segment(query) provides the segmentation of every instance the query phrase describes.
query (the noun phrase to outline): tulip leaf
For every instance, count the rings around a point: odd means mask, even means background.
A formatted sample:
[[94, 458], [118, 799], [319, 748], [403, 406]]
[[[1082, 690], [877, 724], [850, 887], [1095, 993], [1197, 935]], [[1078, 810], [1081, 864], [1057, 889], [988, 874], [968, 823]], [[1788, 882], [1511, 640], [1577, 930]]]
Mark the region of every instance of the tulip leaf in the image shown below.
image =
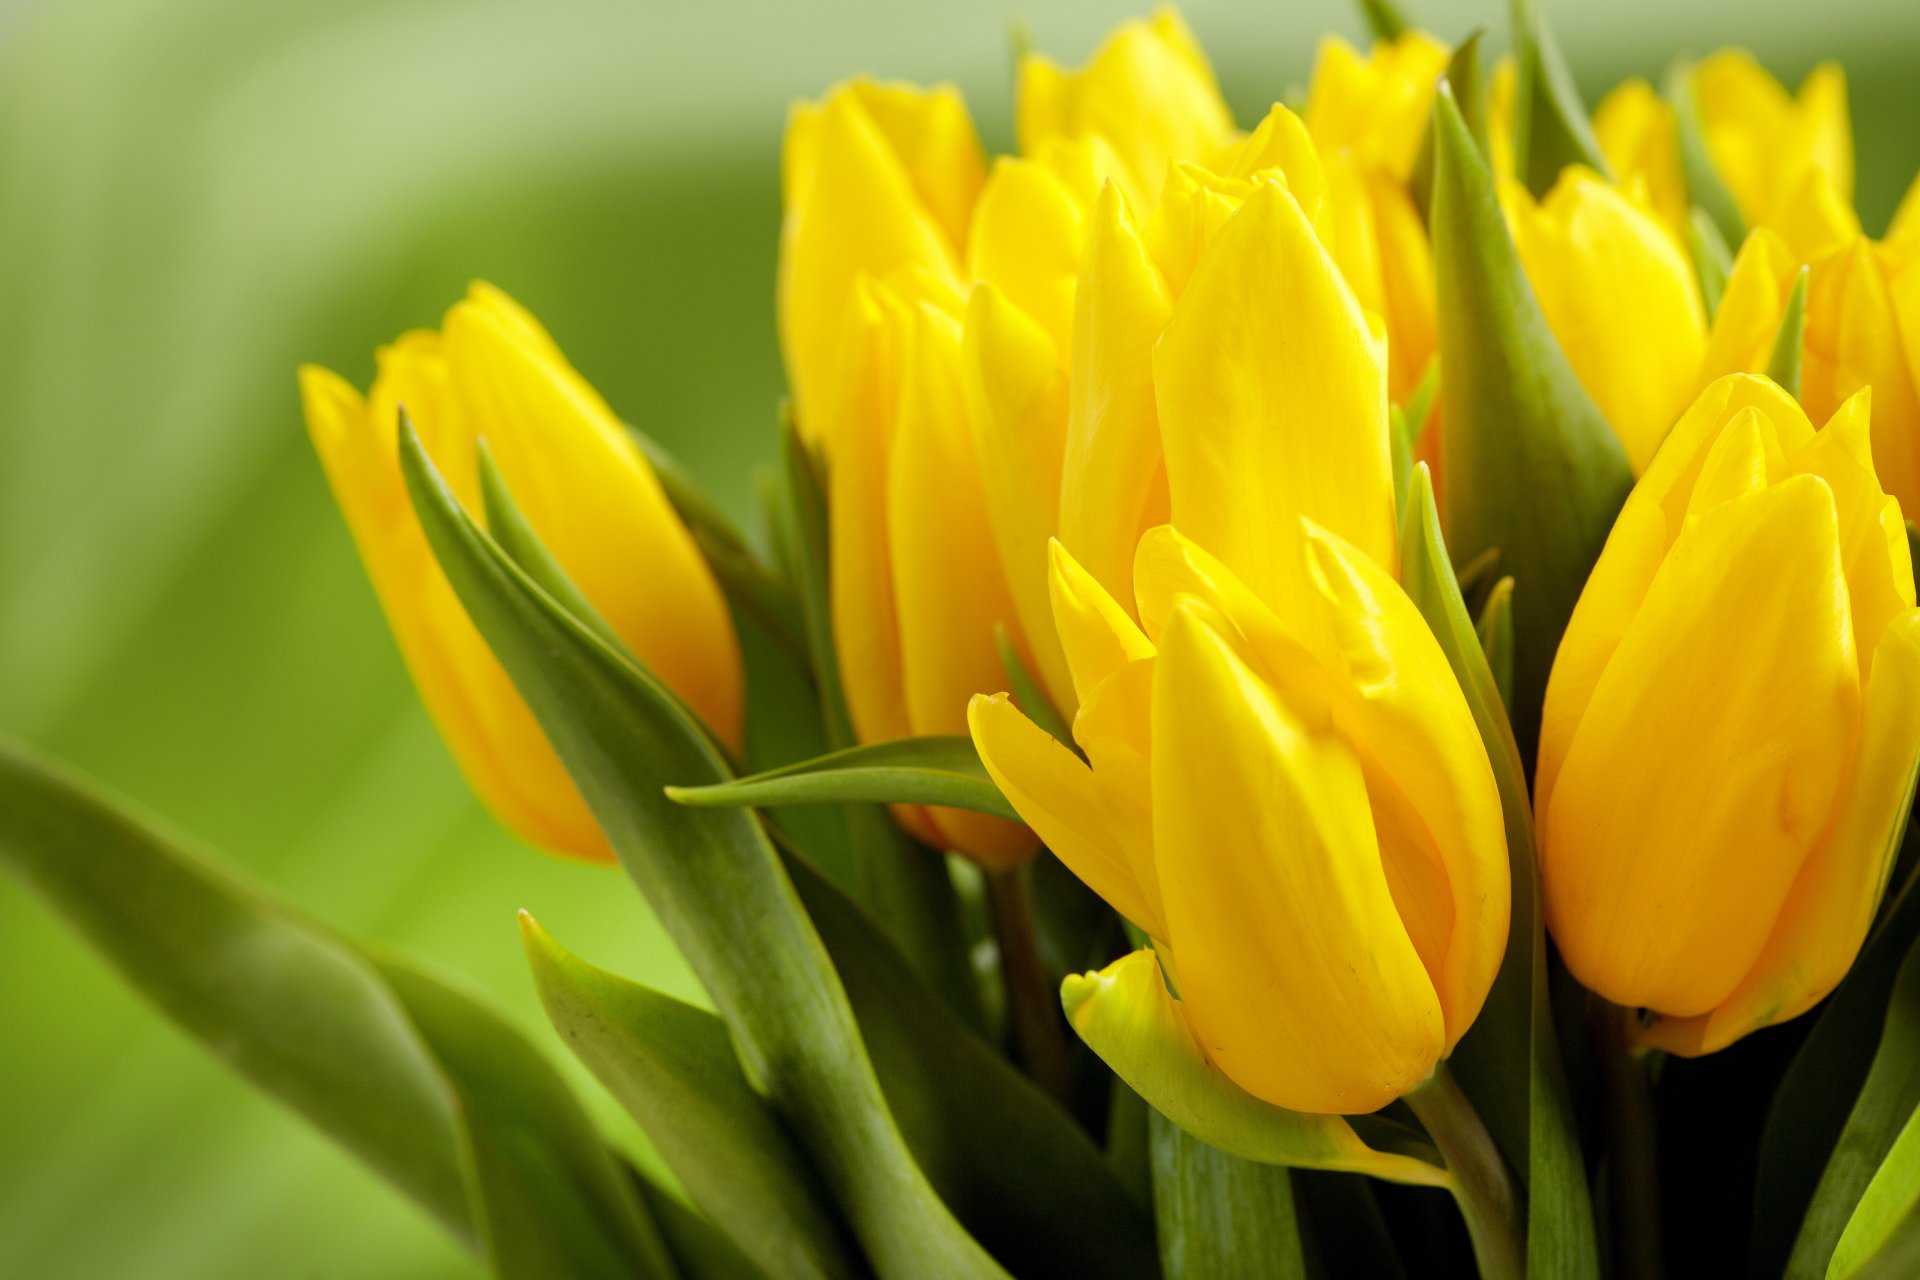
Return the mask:
[[1909, 1114], [1887, 1155], [1865, 1189], [1836, 1246], [1827, 1275], [1850, 1276], [1872, 1258], [1878, 1255], [1920, 1207], [1920, 1108]]
[[1396, 1182], [1441, 1187], [1448, 1185], [1448, 1175], [1425, 1139], [1388, 1122], [1364, 1118], [1377, 1145], [1370, 1145], [1347, 1117], [1292, 1112], [1258, 1099], [1235, 1084], [1202, 1053], [1167, 987], [1154, 951], [1142, 949], [1119, 959], [1103, 970], [1066, 978], [1061, 998], [1074, 1031], [1148, 1104], [1183, 1130], [1227, 1155], [1257, 1163], [1358, 1172]]
[[1850, 1272], [1833, 1274], [1843, 1280], [1909, 1280], [1920, 1272], [1920, 1209], [1910, 1214], [1892, 1230], [1879, 1250]]
[[[1412, 508], [1402, 526], [1401, 584], [1426, 619], [1461, 686], [1488, 753], [1503, 804], [1513, 897], [1506, 956], [1478, 1020], [1453, 1052], [1452, 1067], [1527, 1188], [1529, 1276], [1591, 1280], [1598, 1275], [1597, 1245], [1577, 1130], [1552, 1018], [1546, 952], [1527, 779], [1495, 676], [1460, 593], [1441, 530], [1429, 472], [1423, 464], [1415, 470]], [[1522, 1077], [1529, 1082], [1525, 1091], [1512, 1087]]]
[[1428, 424], [1434, 402], [1440, 390], [1441, 366], [1437, 356], [1431, 358], [1420, 379], [1402, 407], [1407, 424], [1410, 444], [1417, 448]]
[[1070, 730], [1030, 669], [1017, 650], [1005, 625], [995, 623], [996, 650], [1009, 683], [1009, 690], [1015, 703], [1032, 722], [1071, 750], [1078, 750], [1072, 740]]
[[1778, 384], [1791, 396], [1798, 397], [1801, 379], [1802, 357], [1806, 318], [1805, 314], [1809, 269], [1803, 264], [1798, 270], [1778, 328], [1766, 371], [1768, 377]]
[[1397, 40], [1410, 29], [1410, 24], [1392, 0], [1358, 0], [1362, 15], [1374, 40], [1379, 41], [1390, 41]]
[[281, 1100], [392, 1181], [506, 1277], [674, 1276], [675, 1269], [657, 1227], [616, 1160], [549, 1063], [496, 1014], [397, 958], [371, 954], [271, 900], [233, 874], [190, 854], [74, 780], [8, 746], [0, 748], [0, 859], [156, 1006], [254, 1085]]
[[1504, 707], [1511, 704], [1512, 694], [1513, 640], [1512, 605], [1513, 577], [1507, 576], [1499, 579], [1489, 593], [1476, 626], [1476, 633]]
[[1733, 254], [1717, 225], [1709, 214], [1697, 204], [1690, 208], [1687, 224], [1687, 241], [1700, 288], [1706, 316], [1711, 317], [1717, 314], [1733, 264]]
[[1235, 1158], [1205, 1144], [1156, 1112], [1150, 1114], [1153, 1196], [1163, 1274], [1170, 1280], [1305, 1280], [1307, 1272], [1288, 1168]]
[[[1756, 1275], [1778, 1275], [1785, 1266], [1799, 1226], [1848, 1119], [1850, 1109], [1871, 1071], [1888, 1005], [1903, 960], [1920, 935], [1920, 883], [1910, 874], [1890, 901], [1851, 969], [1815, 1016], [1814, 1023], [1778, 1087], [1762, 1131], [1757, 1169], [1751, 1254]], [[1910, 853], [1920, 844], [1920, 831], [1908, 826], [1903, 847]]]
[[1388, 421], [1393, 491], [1396, 512], [1404, 512], [1407, 507], [1408, 488], [1412, 474], [1414, 445], [1406, 416], [1398, 405], [1389, 408]]
[[[1488, 91], [1480, 50], [1487, 29], [1480, 25], [1455, 47], [1442, 74], [1477, 148], [1483, 156], [1489, 154]], [[1424, 131], [1408, 181], [1417, 207], [1423, 220], [1430, 218], [1434, 157], [1434, 130], [1430, 127]], [[1416, 417], [1411, 415], [1417, 439], [1425, 418], [1424, 412]], [[1429, 372], [1438, 367], [1437, 355], [1429, 366]]]
[[845, 802], [925, 804], [964, 809], [1019, 821], [1018, 815], [987, 774], [969, 737], [956, 735], [912, 738], [850, 748], [811, 760], [743, 778], [701, 786], [669, 786], [665, 791], [678, 804], [702, 808]]
[[[903, 833], [884, 807], [870, 803], [849, 803], [843, 811], [860, 895], [918, 973], [977, 1029], [985, 1026], [985, 1014], [962, 928], [960, 906], [942, 854], [928, 851]], [[783, 423], [781, 450], [788, 509], [794, 522], [789, 537], [797, 563], [811, 663], [818, 688], [827, 747], [836, 751], [855, 747], [857, 739], [846, 704], [831, 621], [828, 505], [819, 463], [788, 416]]]
[[1720, 243], [1724, 246], [1738, 245], [1744, 241], [1747, 231], [1745, 221], [1712, 160], [1706, 143], [1693, 84], [1693, 67], [1681, 62], [1671, 69], [1666, 80], [1666, 97], [1674, 113], [1677, 145], [1688, 201], [1692, 207], [1703, 212], [1719, 232]]
[[684, 1280], [778, 1280], [754, 1265], [726, 1235], [672, 1192], [667, 1190], [643, 1172], [635, 1170], [635, 1181], [646, 1204], [661, 1228]]
[[1515, 71], [1512, 130], [1515, 164], [1531, 193], [1542, 198], [1553, 186], [1564, 168], [1573, 164], [1586, 166], [1612, 181], [1612, 170], [1599, 146], [1570, 71], [1534, 0], [1511, 0]]
[[786, 866], [841, 975], [887, 1099], [914, 1154], [942, 1195], [974, 1233], [1019, 1274], [1113, 1277], [1117, 1280], [1152, 1280], [1153, 1238], [1149, 1217], [1113, 1174], [1105, 1159], [1074, 1121], [926, 989], [870, 915], [800, 856], [788, 849]]
[[741, 1071], [727, 1027], [717, 1016], [584, 963], [563, 949], [523, 912], [522, 934], [541, 1001], [562, 1039], [639, 1124], [696, 1206], [770, 1277], [856, 1277], [862, 1271], [807, 1159]]
[[1910, 947], [1896, 977], [1871, 1066], [1824, 1168], [1800, 1226], [1784, 1275], [1790, 1280], [1821, 1280], [1835, 1261], [1835, 1249], [1879, 1170], [1898, 1144], [1899, 1137], [1920, 1104], [1920, 943]]
[[437, 473], [414, 432], [403, 423], [399, 450], [403, 476], [423, 529], [454, 591], [526, 700], [628, 871], [726, 1019], [749, 1077], [761, 1082], [777, 1110], [805, 1145], [881, 1279], [927, 1275], [1000, 1276], [1000, 1268], [957, 1223], [913, 1161], [882, 1095], [839, 980], [757, 816], [749, 809], [696, 809], [672, 803], [660, 789], [665, 781], [720, 782], [729, 777], [724, 761], [656, 680], [561, 610], [471, 519]]
[[1522, 752], [1531, 753], [1548, 672], [1561, 634], [1633, 480], [1621, 446], [1562, 354], [1520, 265], [1494, 190], [1492, 173], [1471, 139], [1445, 84], [1435, 95], [1435, 181], [1432, 219], [1441, 356], [1447, 530], [1464, 560], [1497, 546], [1518, 587], [1514, 605], [1514, 727]]
[[788, 652], [804, 663], [809, 651], [802, 605], [790, 583], [768, 566], [725, 512], [669, 451], [641, 430], [628, 424], [626, 430], [647, 459], [663, 491], [695, 541], [724, 591], [738, 606], [751, 613]]

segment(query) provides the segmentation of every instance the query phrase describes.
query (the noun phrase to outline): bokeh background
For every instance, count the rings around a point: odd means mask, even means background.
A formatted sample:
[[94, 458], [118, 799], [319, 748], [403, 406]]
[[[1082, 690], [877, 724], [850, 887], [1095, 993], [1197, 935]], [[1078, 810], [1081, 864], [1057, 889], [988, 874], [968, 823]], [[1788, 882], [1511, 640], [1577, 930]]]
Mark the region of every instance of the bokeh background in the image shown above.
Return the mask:
[[[692, 999], [695, 985], [623, 878], [533, 855], [494, 826], [469, 796], [414, 699], [303, 435], [292, 370], [312, 359], [365, 382], [374, 343], [438, 317], [474, 276], [491, 279], [532, 307], [616, 408], [666, 442], [743, 518], [770, 450], [781, 379], [772, 319], [779, 135], [786, 103], [854, 70], [961, 85], [992, 149], [1010, 140], [1010, 23], [1023, 22], [1035, 47], [1075, 62], [1145, 0], [1014, 6], [867, 0], [526, 0], [19, 0], [0, 7], [0, 729], [76, 763], [332, 922], [461, 972], [542, 1033], [512, 922], [524, 904], [577, 952]], [[475, 1276], [473, 1264], [352, 1160], [248, 1090], [146, 1009], [29, 898], [0, 881], [0, 1276], [49, 1280]], [[1877, 231], [1920, 164], [1920, 5], [1910, 0], [1543, 0], [1589, 98], [1623, 74], [1659, 75], [1673, 54], [1744, 43], [1791, 83], [1824, 56], [1849, 65], [1864, 220]], [[1343, 0], [1195, 1], [1186, 8], [1244, 124], [1306, 78], [1319, 31], [1361, 32]], [[1404, 0], [1422, 24], [1446, 37], [1505, 23], [1500, 0]]]

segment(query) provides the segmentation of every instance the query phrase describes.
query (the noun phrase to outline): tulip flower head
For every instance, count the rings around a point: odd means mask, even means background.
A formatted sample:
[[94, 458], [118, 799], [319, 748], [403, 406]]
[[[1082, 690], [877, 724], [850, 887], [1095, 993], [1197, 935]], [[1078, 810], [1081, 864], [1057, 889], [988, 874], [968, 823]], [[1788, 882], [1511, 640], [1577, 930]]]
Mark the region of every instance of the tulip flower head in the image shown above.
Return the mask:
[[1920, 617], [1899, 503], [1882, 491], [1873, 466], [1867, 392], [1849, 399], [1818, 433], [1795, 402], [1768, 380], [1736, 374], [1711, 384], [1682, 419], [1626, 503], [1570, 621], [1548, 684], [1535, 787], [1546, 920], [1571, 971], [1589, 988], [1616, 1004], [1650, 1011], [1647, 1042], [1685, 1054], [1711, 1052], [1758, 1028], [1797, 1016], [1834, 987], [1857, 953], [1884, 885], [1920, 748]]
[[560, 566], [619, 638], [728, 743], [740, 742], [743, 684], [736, 637], [719, 587], [647, 463], [610, 408], [568, 363], [537, 321], [498, 290], [477, 283], [436, 331], [412, 331], [377, 353], [378, 373], [365, 399], [337, 375], [311, 365], [300, 370], [308, 429], [421, 697], [473, 787], [508, 826], [537, 846], [589, 860], [612, 861], [612, 850], [533, 716], [472, 623], [438, 566], [405, 492], [397, 455], [397, 423], [404, 408], [441, 473], [470, 512], [482, 513], [475, 449], [483, 439], [526, 518]]

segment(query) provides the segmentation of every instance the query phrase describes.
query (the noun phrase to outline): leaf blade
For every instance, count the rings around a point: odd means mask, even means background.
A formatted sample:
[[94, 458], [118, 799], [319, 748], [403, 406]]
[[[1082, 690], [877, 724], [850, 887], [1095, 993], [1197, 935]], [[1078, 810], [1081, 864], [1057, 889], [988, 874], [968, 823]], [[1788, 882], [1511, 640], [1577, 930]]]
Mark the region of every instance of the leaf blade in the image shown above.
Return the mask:
[[723, 807], [846, 802], [926, 804], [965, 809], [1019, 821], [1017, 814], [988, 777], [969, 738], [955, 735], [912, 738], [855, 747], [763, 773], [703, 786], [666, 788], [675, 802], [692, 807]]

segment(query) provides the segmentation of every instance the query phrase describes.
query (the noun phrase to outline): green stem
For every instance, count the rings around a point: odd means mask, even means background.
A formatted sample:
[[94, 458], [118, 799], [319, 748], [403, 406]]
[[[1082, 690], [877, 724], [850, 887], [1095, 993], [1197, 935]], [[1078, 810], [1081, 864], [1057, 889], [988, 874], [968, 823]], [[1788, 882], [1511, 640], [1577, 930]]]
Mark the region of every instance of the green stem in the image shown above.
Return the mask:
[[1071, 1081], [1061, 1007], [1042, 963], [1035, 930], [1030, 866], [1024, 863], [1011, 869], [984, 871], [986, 905], [998, 947], [1008, 1020], [1017, 1057], [1029, 1076], [1064, 1107], [1072, 1111]]
[[1619, 1273], [1645, 1280], [1658, 1280], [1662, 1269], [1656, 1121], [1647, 1059], [1633, 1049], [1630, 1034], [1634, 1011], [1592, 997], [1589, 1007], [1589, 1020], [1605, 1096], [1607, 1160], [1614, 1248]]
[[1406, 1094], [1403, 1099], [1420, 1119], [1448, 1165], [1454, 1195], [1466, 1223], [1483, 1280], [1525, 1280], [1524, 1215], [1505, 1161], [1475, 1110], [1442, 1061], [1429, 1079]]

